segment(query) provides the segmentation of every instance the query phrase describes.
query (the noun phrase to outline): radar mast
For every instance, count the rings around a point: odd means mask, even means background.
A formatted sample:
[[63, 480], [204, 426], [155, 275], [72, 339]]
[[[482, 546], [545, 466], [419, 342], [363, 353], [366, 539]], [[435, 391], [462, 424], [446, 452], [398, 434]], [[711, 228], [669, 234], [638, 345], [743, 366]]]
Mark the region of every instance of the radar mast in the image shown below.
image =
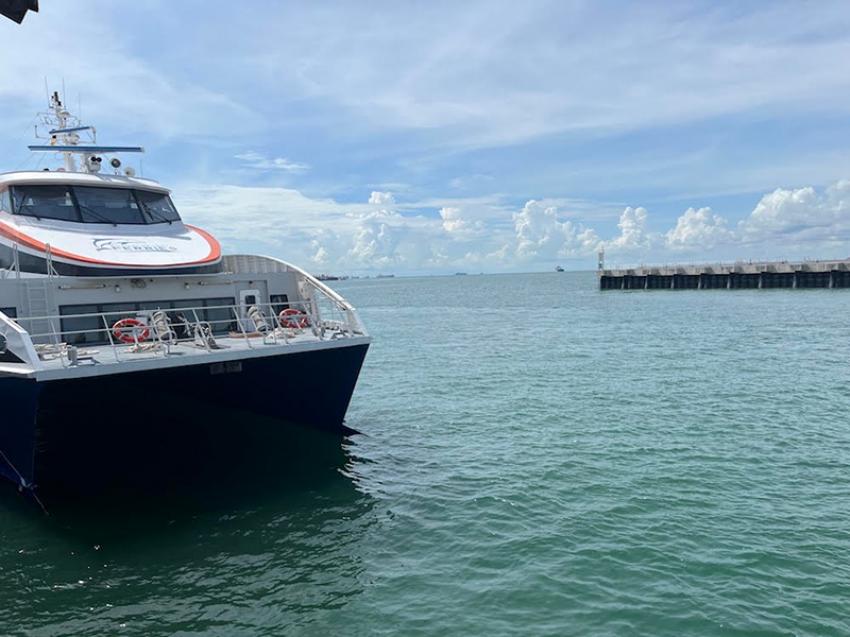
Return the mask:
[[[63, 168], [58, 169], [67, 172], [100, 173], [102, 161], [101, 154], [126, 153], [143, 153], [144, 148], [136, 146], [103, 146], [97, 144], [96, 130], [93, 126], [83, 125], [79, 118], [71, 114], [64, 106], [58, 91], [54, 91], [49, 100], [49, 107], [47, 111], [39, 114], [42, 126], [47, 127], [46, 135], [39, 135], [39, 126], [36, 126], [36, 138], [48, 140], [48, 144], [30, 145], [28, 149], [35, 152], [57, 152], [63, 154]], [[116, 158], [110, 162], [116, 172], [121, 165], [121, 161]], [[132, 169], [128, 168], [124, 172], [131, 177]], [[86, 133], [88, 139], [82, 140], [80, 133]]]

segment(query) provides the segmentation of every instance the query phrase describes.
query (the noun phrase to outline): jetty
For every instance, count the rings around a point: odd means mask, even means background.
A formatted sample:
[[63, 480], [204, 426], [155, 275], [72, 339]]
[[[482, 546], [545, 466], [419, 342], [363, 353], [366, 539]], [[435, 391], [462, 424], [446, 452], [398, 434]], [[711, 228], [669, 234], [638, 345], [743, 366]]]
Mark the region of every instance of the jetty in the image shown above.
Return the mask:
[[850, 259], [838, 260], [742, 262], [692, 265], [642, 266], [631, 268], [605, 269], [601, 253], [598, 274], [600, 290], [662, 290], [749, 289], [785, 288], [799, 289], [822, 288], [850, 288]]

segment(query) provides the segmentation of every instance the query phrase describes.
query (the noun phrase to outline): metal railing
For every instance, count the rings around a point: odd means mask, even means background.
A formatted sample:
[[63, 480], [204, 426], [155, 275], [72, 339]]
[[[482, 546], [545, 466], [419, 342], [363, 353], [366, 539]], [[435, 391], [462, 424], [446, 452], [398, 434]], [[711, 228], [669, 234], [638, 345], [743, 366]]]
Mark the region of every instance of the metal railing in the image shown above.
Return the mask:
[[257, 255], [234, 254], [224, 256], [222, 263], [227, 271], [268, 273], [277, 272], [287, 272], [295, 274], [301, 288], [302, 295], [312, 299], [317, 302], [320, 310], [333, 306], [336, 312], [344, 314], [344, 320], [351, 331], [365, 335], [366, 331], [357, 314], [355, 309], [349, 302], [330, 287], [294, 264], [272, 257]]
[[[294, 341], [325, 341], [362, 335], [358, 319], [353, 326], [350, 309], [342, 307], [322, 294], [304, 300], [246, 305], [212, 305], [89, 313], [13, 318], [0, 314], [0, 333], [10, 350], [22, 351], [25, 355], [19, 357], [37, 367], [56, 360], [63, 367], [74, 366], [86, 361], [105, 363], [103, 347], [115, 362], [169, 357], [181, 348], [182, 352], [188, 347], [197, 352], [211, 352], [232, 347], [238, 343], [249, 349], [288, 344]], [[317, 298], [327, 301], [320, 303]]]

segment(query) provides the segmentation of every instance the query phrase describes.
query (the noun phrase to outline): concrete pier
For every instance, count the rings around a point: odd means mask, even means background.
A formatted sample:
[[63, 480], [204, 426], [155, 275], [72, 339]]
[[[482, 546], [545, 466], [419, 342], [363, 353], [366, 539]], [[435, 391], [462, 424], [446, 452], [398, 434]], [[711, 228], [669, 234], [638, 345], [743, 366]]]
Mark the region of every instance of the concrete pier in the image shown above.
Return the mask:
[[833, 261], [771, 262], [740, 262], [725, 264], [682, 265], [660, 266], [643, 266], [635, 268], [598, 270], [600, 290], [641, 290], [730, 289], [804, 288], [850, 288], [850, 259]]

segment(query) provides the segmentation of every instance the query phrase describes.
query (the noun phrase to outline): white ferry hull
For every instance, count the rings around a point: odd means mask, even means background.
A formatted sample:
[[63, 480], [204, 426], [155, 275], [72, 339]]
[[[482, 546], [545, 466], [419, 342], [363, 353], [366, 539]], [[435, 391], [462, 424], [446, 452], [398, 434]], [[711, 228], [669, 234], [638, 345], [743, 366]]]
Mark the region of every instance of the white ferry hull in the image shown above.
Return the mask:
[[[172, 419], [175, 429], [182, 423], [171, 406], [193, 401], [336, 431], [344, 431], [343, 419], [370, 341], [353, 305], [298, 266], [260, 255], [223, 255], [219, 242], [205, 230], [185, 223], [171, 200], [169, 190], [154, 180], [139, 177], [114, 154], [144, 152], [142, 147], [98, 145], [95, 129], [70, 114], [55, 91], [35, 131], [46, 143], [29, 146], [31, 151], [62, 155], [62, 168], [0, 173], [0, 398], [4, 407], [0, 427], [0, 477], [9, 478], [23, 490], [32, 491], [38, 479], [37, 449], [50, 426], [39, 427], [39, 413], [54, 412], [65, 441], [81, 441], [91, 419], [115, 413], [114, 429], [107, 429], [117, 455], [134, 440], [122, 427], [122, 414], [133, 413], [141, 406], [161, 405], [160, 426]], [[74, 461], [74, 454], [60, 443], [57, 451], [61, 459]], [[228, 211], [237, 223], [238, 210]]]

